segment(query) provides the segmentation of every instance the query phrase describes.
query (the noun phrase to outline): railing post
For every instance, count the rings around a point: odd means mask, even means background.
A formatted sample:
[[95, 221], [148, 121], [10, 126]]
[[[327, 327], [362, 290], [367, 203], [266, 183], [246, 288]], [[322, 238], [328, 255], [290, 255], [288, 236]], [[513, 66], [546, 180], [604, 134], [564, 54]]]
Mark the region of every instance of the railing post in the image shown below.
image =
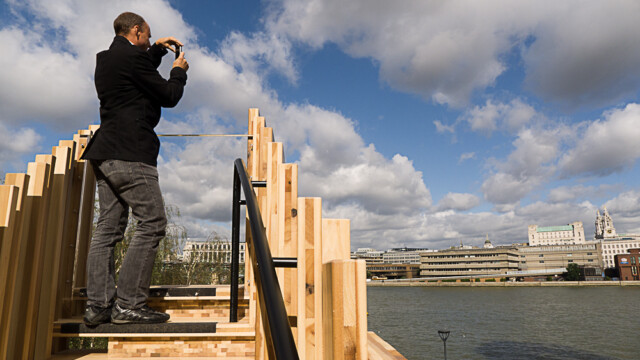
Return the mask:
[[231, 263], [230, 308], [230, 322], [237, 322], [238, 320], [237, 312], [238, 308], [238, 288], [239, 266], [239, 247], [240, 213], [240, 206], [241, 184], [235, 163], [234, 166], [233, 194], [232, 221], [232, 254]]

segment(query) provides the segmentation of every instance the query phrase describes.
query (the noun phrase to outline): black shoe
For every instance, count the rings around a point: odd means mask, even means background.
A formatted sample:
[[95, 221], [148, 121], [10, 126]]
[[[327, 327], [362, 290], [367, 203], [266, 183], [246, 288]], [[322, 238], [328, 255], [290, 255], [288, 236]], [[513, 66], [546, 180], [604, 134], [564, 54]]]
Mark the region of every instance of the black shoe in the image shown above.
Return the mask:
[[111, 317], [112, 307], [87, 306], [85, 310], [85, 314], [83, 318], [84, 323], [88, 326], [96, 326], [100, 324], [107, 323], [111, 322]]
[[162, 323], [168, 321], [170, 317], [170, 315], [160, 312], [155, 311], [146, 305], [138, 309], [127, 309], [123, 308], [116, 303], [112, 308], [111, 315], [111, 322], [117, 324], [137, 324], [158, 323]]

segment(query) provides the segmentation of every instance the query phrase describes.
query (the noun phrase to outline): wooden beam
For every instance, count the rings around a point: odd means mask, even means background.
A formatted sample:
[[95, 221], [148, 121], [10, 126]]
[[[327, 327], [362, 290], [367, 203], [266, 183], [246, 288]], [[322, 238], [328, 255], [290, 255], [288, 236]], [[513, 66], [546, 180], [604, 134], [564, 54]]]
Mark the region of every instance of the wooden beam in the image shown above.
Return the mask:
[[[74, 266], [72, 284], [72, 288], [77, 288], [86, 287], [86, 263], [91, 237], [95, 204], [96, 180], [91, 163], [80, 158], [92, 136], [90, 132], [87, 136], [80, 135], [74, 136], [78, 144], [76, 153], [77, 169], [78, 176], [82, 176], [80, 195], [80, 204], [78, 212], [78, 227], [76, 235], [75, 243]], [[84, 305], [80, 302], [74, 302], [73, 314], [78, 315], [82, 314], [84, 310]]]
[[0, 227], [3, 231], [0, 235], [0, 298], [0, 336], [0, 358], [5, 359], [7, 355], [9, 329], [11, 313], [13, 309], [13, 286], [15, 282], [15, 254], [19, 245], [15, 237], [17, 209], [19, 190], [16, 186], [10, 185], [0, 185]]
[[35, 347], [35, 358], [47, 358], [51, 355], [52, 333], [57, 291], [57, 282], [60, 265], [60, 257], [62, 242], [63, 229], [65, 218], [65, 208], [69, 201], [71, 180], [72, 176], [71, 171], [75, 162], [73, 149], [65, 146], [55, 146], [51, 153], [57, 158], [54, 165], [51, 201], [48, 213], [54, 215], [48, 224], [46, 235], [48, 251], [44, 254], [43, 279], [40, 291], [41, 300], [39, 309]]
[[356, 359], [356, 342], [357, 344], [355, 289], [353, 282], [355, 278], [355, 260], [333, 260], [323, 265], [323, 336], [325, 351], [325, 359], [343, 360], [348, 359]]
[[298, 302], [297, 323], [299, 328], [297, 345], [300, 358], [310, 360], [323, 359], [322, 330], [322, 238], [321, 198], [298, 198], [298, 279]]
[[322, 245], [322, 260], [324, 264], [332, 260], [340, 259], [343, 260], [350, 259], [350, 221], [347, 219], [322, 219], [322, 234], [323, 238]]
[[6, 345], [6, 351], [2, 352], [2, 355], [6, 355], [6, 359], [19, 359], [21, 354], [17, 352], [16, 346], [18, 334], [24, 331], [24, 314], [26, 306], [26, 298], [29, 286], [28, 279], [24, 277], [27, 272], [26, 266], [27, 262], [27, 254], [30, 250], [27, 238], [28, 238], [29, 228], [28, 224], [31, 211], [31, 202], [27, 195], [27, 189], [29, 182], [29, 176], [25, 174], [10, 173], [6, 175], [5, 185], [14, 185], [19, 191], [16, 206], [16, 219], [13, 239], [15, 248], [11, 257], [14, 268], [13, 270], [15, 275], [12, 278], [13, 284], [8, 286], [6, 301], [11, 301], [8, 312], [11, 318], [2, 321], [8, 325], [7, 339], [3, 341]]
[[[297, 257], [297, 226], [298, 218], [297, 214], [298, 200], [298, 167], [294, 164], [283, 164], [278, 167], [278, 207], [279, 213], [277, 217], [279, 230], [278, 237], [279, 256], [288, 257]], [[279, 278], [286, 310], [288, 315], [292, 318], [297, 316], [297, 268], [290, 269], [279, 269]], [[292, 326], [292, 331], [295, 339], [298, 330], [297, 326]]]
[[[55, 161], [51, 155], [45, 156], [38, 155], [35, 160], [43, 160], [29, 163], [27, 173], [30, 178], [27, 196], [31, 197], [32, 209], [29, 224], [30, 231], [28, 235], [29, 246], [33, 249], [31, 263], [26, 264], [29, 275], [29, 285], [25, 315], [24, 334], [18, 334], [18, 344], [22, 344], [22, 359], [34, 359], [34, 354], [37, 318], [40, 301], [40, 289], [42, 281], [44, 257], [46, 245], [45, 234], [49, 218], [48, 213], [51, 189], [52, 165]], [[21, 336], [23, 340], [19, 341]]]

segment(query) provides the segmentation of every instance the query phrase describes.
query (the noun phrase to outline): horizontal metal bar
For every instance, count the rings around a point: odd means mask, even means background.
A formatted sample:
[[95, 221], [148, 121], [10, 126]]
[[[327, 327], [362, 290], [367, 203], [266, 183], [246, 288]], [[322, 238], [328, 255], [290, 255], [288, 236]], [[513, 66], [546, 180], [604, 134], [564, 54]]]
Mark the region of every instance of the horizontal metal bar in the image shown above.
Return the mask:
[[266, 181], [252, 181], [251, 183], [254, 188], [265, 187], [266, 187]]
[[253, 135], [247, 134], [157, 134], [158, 137], [247, 137], [251, 139], [253, 138]]
[[273, 261], [274, 267], [285, 268], [296, 268], [297, 266], [297, 258], [293, 257], [273, 257]]

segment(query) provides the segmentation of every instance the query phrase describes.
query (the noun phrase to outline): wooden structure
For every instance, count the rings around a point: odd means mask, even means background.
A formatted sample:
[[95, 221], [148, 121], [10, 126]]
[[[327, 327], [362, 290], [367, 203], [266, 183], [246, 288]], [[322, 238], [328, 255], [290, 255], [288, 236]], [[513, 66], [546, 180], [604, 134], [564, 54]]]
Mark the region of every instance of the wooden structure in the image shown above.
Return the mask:
[[[257, 291], [253, 278], [250, 256], [246, 256], [245, 282], [241, 287], [237, 322], [229, 322], [229, 286], [152, 287], [150, 305], [172, 315], [169, 323], [153, 326], [104, 324], [92, 329], [83, 325], [86, 256], [92, 228], [95, 190], [95, 177], [88, 163], [79, 158], [97, 127], [92, 126], [55, 146], [50, 155], [38, 155], [25, 174], [6, 174], [5, 185], [0, 185], [0, 349], [0, 359], [116, 359], [150, 357], [171, 358], [190, 358], [268, 359], [273, 352], [266, 346], [261, 314]], [[350, 260], [349, 220], [322, 219], [321, 198], [298, 198], [298, 165], [285, 163], [282, 144], [274, 141], [272, 129], [266, 126], [257, 109], [250, 109], [246, 169], [252, 181], [266, 181], [266, 187], [255, 189], [272, 256], [297, 258], [297, 268], [278, 268], [277, 276], [300, 359], [404, 359], [399, 353], [367, 329], [365, 263], [361, 260]], [[75, 351], [66, 349], [66, 337], [108, 337], [107, 352]], [[252, 241], [248, 230], [247, 241]]]

